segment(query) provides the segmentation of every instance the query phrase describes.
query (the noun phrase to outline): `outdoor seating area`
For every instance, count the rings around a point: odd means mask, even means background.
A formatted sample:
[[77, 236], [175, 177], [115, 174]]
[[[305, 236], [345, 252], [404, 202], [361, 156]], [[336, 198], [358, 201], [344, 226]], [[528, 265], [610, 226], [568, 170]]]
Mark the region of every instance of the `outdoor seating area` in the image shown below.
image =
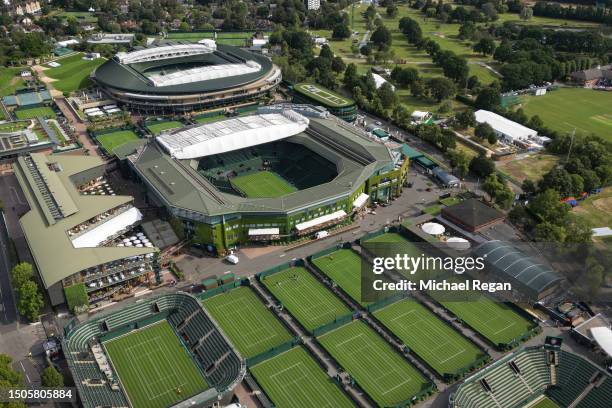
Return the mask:
[[115, 196], [116, 194], [113, 188], [109, 183], [104, 177], [98, 177], [86, 185], [79, 188], [80, 193], [84, 195], [108, 195]]

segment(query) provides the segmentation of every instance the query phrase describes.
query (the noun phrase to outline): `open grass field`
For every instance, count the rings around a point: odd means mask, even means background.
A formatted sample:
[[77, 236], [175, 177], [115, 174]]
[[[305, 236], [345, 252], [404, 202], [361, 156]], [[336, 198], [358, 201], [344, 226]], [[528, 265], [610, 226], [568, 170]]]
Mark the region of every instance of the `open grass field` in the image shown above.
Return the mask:
[[158, 323], [130, 333], [126, 335], [109, 341], [104, 344], [107, 353], [134, 408], [162, 408], [173, 405], [208, 388], [205, 379], [171, 327], [166, 321]]
[[124, 144], [130, 141], [139, 139], [136, 133], [130, 130], [119, 130], [121, 131], [112, 132], [97, 136], [96, 138], [102, 147], [111, 155], [115, 148]]
[[41, 106], [37, 107], [30, 108], [17, 110], [14, 112], [16, 117], [21, 120], [24, 119], [30, 119], [39, 117], [50, 118], [54, 118], [57, 116], [51, 107], [45, 106]]
[[293, 267], [263, 278], [263, 283], [269, 290], [307, 330], [311, 331], [316, 328], [332, 322], [337, 318], [346, 315], [351, 312], [347, 306], [308, 271], [302, 267]]
[[299, 346], [249, 368], [250, 371], [277, 408], [317, 408], [326, 407], [341, 408], [354, 406], [350, 400], [326, 374], [304, 348]]
[[100, 58], [90, 61], [83, 59], [84, 54], [80, 53], [55, 60], [61, 66], [54, 68], [50, 68], [44, 71], [44, 75], [56, 80], [51, 83], [53, 87], [63, 92], [72, 92], [89, 86], [91, 82], [89, 75], [95, 68], [104, 63], [107, 59]]
[[[494, 301], [487, 296], [474, 293], [470, 297], [471, 300], [460, 300], [456, 299], [439, 301], [443, 306], [468, 325], [478, 332], [485, 338], [494, 344], [507, 344], [518, 338], [530, 330], [533, 324], [513, 310], [507, 305], [503, 303]], [[436, 293], [430, 292], [430, 296], [436, 297]]]
[[400, 339], [406, 345], [441, 375], [456, 373], [485, 354], [474, 344], [437, 317], [424, 306], [413, 300], [402, 300], [377, 311], [373, 314]]
[[204, 305], [218, 323], [244, 358], [252, 357], [288, 341], [293, 337], [271, 311], [267, 308], [249, 287], [239, 287], [223, 294], [218, 295], [203, 301]]
[[[373, 252], [379, 252], [384, 249], [384, 253], [405, 253], [411, 256], [417, 257], [421, 255], [423, 251], [414, 244], [409, 241], [401, 235], [399, 233], [389, 232], [364, 241], [362, 246], [366, 248], [371, 248]], [[377, 251], [377, 248], [370, 245], [371, 244], [389, 244], [384, 246]]]
[[257, 172], [235, 177], [230, 180], [231, 184], [240, 190], [250, 198], [271, 198], [278, 197], [297, 191], [297, 189], [284, 179], [277, 174], [271, 171], [259, 171]]
[[594, 133], [607, 140], [612, 142], [612, 92], [596, 91], [591, 89], [575, 88], [562, 88], [540, 96], [526, 96], [522, 98], [522, 107], [528, 116], [538, 115], [547, 127], [560, 132], [570, 133], [575, 129], [578, 134], [589, 134]]
[[363, 321], [355, 321], [317, 338], [322, 345], [356, 381], [377, 404], [384, 407], [394, 406], [411, 398], [427, 387], [427, 380], [411, 365]]
[[353, 299], [364, 307], [372, 302], [362, 302], [361, 297], [361, 258], [356, 253], [349, 249], [342, 249], [313, 260], [313, 264], [317, 266], [321, 271]]
[[612, 187], [608, 187], [598, 194], [589, 196], [586, 200], [579, 202], [578, 206], [573, 208], [572, 212], [578, 216], [583, 217], [591, 223], [593, 227], [599, 227], [612, 226], [612, 211], [610, 210], [612, 207]]
[[165, 131], [169, 130], [178, 129], [184, 127], [183, 123], [176, 121], [160, 121], [156, 123], [154, 122], [146, 125], [147, 129], [154, 135], [156, 136]]
[[1, 124], [0, 125], [0, 133], [9, 133], [24, 129], [28, 127], [31, 123], [30, 121], [17, 121], [13, 122], [9, 122]]
[[546, 397], [545, 397], [534, 404], [530, 404], [525, 406], [525, 408], [559, 408], [559, 407], [555, 402], [550, 399]]
[[23, 68], [8, 67], [4, 67], [0, 66], [0, 97], [14, 94], [15, 90], [24, 85], [24, 81], [19, 75]]
[[222, 114], [218, 114], [220, 115], [210, 116], [204, 116], [196, 118], [195, 117], [195, 122], [199, 124], [202, 124], [215, 122], [226, 118], [226, 116]]
[[558, 163], [559, 157], [554, 155], [543, 153], [530, 153], [522, 155], [518, 155], [511, 160], [496, 162], [496, 168], [501, 171], [509, 175], [520, 182], [526, 179], [530, 179], [534, 181], [538, 181]]

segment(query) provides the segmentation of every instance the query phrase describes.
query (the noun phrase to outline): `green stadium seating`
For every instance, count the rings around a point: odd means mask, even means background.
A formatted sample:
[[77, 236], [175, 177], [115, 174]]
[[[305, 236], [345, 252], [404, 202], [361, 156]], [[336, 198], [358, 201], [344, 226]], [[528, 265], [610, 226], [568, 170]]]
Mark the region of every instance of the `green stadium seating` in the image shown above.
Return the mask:
[[610, 408], [610, 399], [612, 395], [612, 378], [608, 378], [599, 386], [592, 389], [587, 395], [577, 406], [577, 408]]
[[568, 406], [576, 399], [589, 384], [592, 376], [599, 370], [589, 362], [581, 357], [565, 351], [561, 351], [560, 356], [558, 370], [558, 380], [556, 386], [551, 387], [548, 394], [551, 398], [562, 406]]

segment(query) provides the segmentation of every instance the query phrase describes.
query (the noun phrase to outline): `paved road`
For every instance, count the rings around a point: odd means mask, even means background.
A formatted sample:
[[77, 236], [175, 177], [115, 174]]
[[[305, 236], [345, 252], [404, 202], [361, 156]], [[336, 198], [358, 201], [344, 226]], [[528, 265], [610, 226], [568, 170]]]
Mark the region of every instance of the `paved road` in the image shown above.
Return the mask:
[[10, 276], [11, 264], [9, 253], [9, 248], [10, 242], [8, 238], [8, 232], [5, 220], [4, 212], [0, 211], [0, 295], [1, 309], [0, 316], [4, 324], [10, 324], [16, 322], [18, 318], [16, 307], [9, 276]]

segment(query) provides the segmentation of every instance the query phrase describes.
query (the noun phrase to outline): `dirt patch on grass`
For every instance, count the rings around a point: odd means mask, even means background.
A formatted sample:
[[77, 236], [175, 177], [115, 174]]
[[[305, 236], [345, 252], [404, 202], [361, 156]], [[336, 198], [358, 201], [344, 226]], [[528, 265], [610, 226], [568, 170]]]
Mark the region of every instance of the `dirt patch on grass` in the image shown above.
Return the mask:
[[593, 201], [592, 205], [596, 208], [601, 211], [610, 211], [611, 208], [612, 210], [612, 197], [607, 197], [605, 198], [598, 199], [594, 201]]

